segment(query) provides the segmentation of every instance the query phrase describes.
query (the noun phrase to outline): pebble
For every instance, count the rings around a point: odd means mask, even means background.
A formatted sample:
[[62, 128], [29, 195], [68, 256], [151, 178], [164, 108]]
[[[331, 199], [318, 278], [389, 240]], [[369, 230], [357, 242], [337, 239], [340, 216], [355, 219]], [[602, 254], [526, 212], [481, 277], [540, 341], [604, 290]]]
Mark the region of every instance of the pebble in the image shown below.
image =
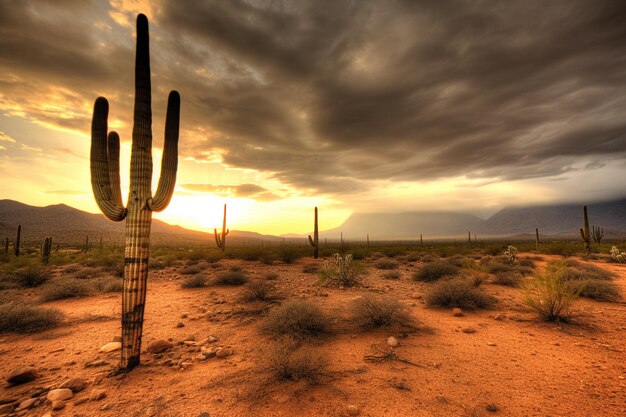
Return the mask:
[[496, 346], [496, 343], [492, 342], [487, 342], [487, 346]]
[[90, 399], [92, 401], [98, 401], [103, 399], [107, 397], [106, 391], [100, 389], [96, 389], [91, 392]]
[[101, 352], [108, 353], [116, 351], [121, 350], [122, 346], [121, 342], [110, 342], [100, 347], [99, 351]]
[[35, 369], [31, 367], [17, 367], [11, 372], [7, 378], [7, 382], [12, 385], [16, 385], [25, 383], [30, 382], [36, 379], [39, 375]]
[[170, 342], [165, 340], [158, 340], [156, 341], [151, 343], [148, 347], [148, 351], [151, 353], [156, 354], [164, 352], [171, 349], [174, 345]]
[[360, 411], [358, 407], [354, 405], [348, 405], [347, 409], [347, 413], [351, 416], [355, 416], [359, 415]]
[[4, 405], [0, 405], [0, 415], [4, 415], [13, 413], [14, 409], [14, 406], [11, 404], [2, 404]]
[[391, 347], [397, 347], [399, 344], [398, 340], [394, 337], [392, 336], [387, 339], [387, 344]]
[[56, 401], [52, 402], [52, 410], [60, 410], [64, 408], [65, 408], [66, 404], [65, 401]]
[[221, 348], [218, 348], [216, 352], [216, 356], [219, 358], [225, 358], [234, 354], [234, 352], [233, 348], [229, 347], [225, 347]]
[[181, 328], [185, 326], [183, 322], [179, 322], [176, 324], [176, 328]]
[[86, 388], [88, 384], [86, 380], [82, 378], [76, 377], [68, 380], [61, 384], [60, 388], [68, 388], [74, 393], [80, 392]]
[[71, 389], [67, 388], [57, 388], [59, 389], [54, 389], [48, 392], [47, 397], [47, 399], [51, 402], [60, 401], [64, 401], [72, 398], [73, 397], [73, 393]]
[[454, 317], [460, 317], [464, 316], [464, 314], [463, 310], [457, 307], [456, 307], [452, 309], [452, 313]]
[[27, 399], [21, 402], [20, 403], [16, 410], [17, 411], [25, 410], [30, 408], [34, 405], [37, 400], [37, 398], [29, 398], [31, 399]]

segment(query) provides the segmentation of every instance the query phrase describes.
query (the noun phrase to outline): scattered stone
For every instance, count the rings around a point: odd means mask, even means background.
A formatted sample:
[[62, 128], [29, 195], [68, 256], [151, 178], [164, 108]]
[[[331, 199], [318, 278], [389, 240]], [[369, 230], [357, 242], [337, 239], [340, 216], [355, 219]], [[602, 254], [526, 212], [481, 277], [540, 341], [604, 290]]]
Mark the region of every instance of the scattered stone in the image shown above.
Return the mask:
[[492, 342], [487, 342], [487, 346], [496, 346], [496, 343]]
[[216, 352], [216, 356], [219, 358], [225, 358], [234, 354], [234, 349], [230, 347], [221, 347], [223, 348], [218, 348]]
[[0, 405], [0, 416], [1, 416], [13, 413], [14, 409], [14, 406], [11, 404], [2, 404], [4, 405]]
[[65, 408], [66, 404], [65, 401], [56, 401], [52, 402], [52, 410], [60, 410], [64, 408]]
[[206, 412], [202, 412], [204, 413], [201, 413], [197, 416], [200, 417], [210, 417], [210, 414]]
[[91, 392], [90, 399], [92, 401], [98, 401], [103, 399], [107, 397], [106, 391], [100, 389], [96, 389]]
[[30, 398], [20, 402], [16, 410], [17, 411], [25, 410], [30, 408], [34, 405], [37, 400], [36, 398]]
[[358, 407], [355, 405], [348, 405], [347, 409], [347, 413], [351, 416], [355, 416], [359, 415], [360, 411]]
[[462, 329], [462, 333], [463, 332], [468, 334], [475, 333], [477, 330], [471, 327], [467, 327], [467, 328]]
[[116, 351], [121, 350], [122, 346], [121, 342], [110, 342], [100, 347], [99, 351], [104, 353], [108, 353]]
[[77, 378], [72, 378], [66, 381], [58, 387], [61, 388], [68, 388], [74, 393], [80, 392], [86, 388], [88, 384], [86, 380], [82, 378], [76, 377]]
[[181, 328], [185, 326], [183, 322], [179, 322], [176, 324], [176, 328]]
[[180, 318], [184, 319], [188, 317], [188, 313], [185, 312], [181, 314]]
[[54, 389], [48, 392], [47, 397], [47, 398], [50, 402], [59, 401], [64, 401], [72, 398], [73, 397], [73, 393], [71, 389], [67, 388], [57, 388], [59, 389]]
[[95, 360], [85, 363], [85, 367], [98, 367], [105, 366], [109, 364], [110, 363], [106, 361], [101, 359], [96, 359], [98, 360]]
[[487, 403], [486, 407], [485, 407], [488, 412], [496, 412], [498, 411], [498, 407], [494, 404], [490, 404], [492, 403], [488, 404]]
[[213, 336], [209, 336], [207, 339], [207, 342], [210, 343], [214, 343], [218, 341], [219, 340], [218, 338]]
[[156, 341], [151, 343], [148, 347], [148, 351], [151, 353], [155, 354], [162, 353], [169, 350], [174, 346], [171, 342], [164, 340], [158, 340]]
[[398, 340], [394, 337], [392, 336], [387, 339], [387, 344], [391, 347], [397, 347], [399, 344]]
[[452, 313], [454, 317], [460, 317], [464, 316], [464, 314], [463, 310], [457, 307], [456, 307], [452, 309]]
[[90, 399], [87, 397], [82, 397], [74, 402], [75, 407], [76, 406], [84, 403], [88, 401]]
[[39, 375], [35, 369], [31, 367], [17, 367], [10, 373], [7, 379], [7, 382], [12, 385], [16, 385], [25, 383], [30, 382], [37, 378]]
[[202, 353], [200, 354], [195, 357], [197, 359], [195, 360], [203, 361], [207, 359], [207, 357], [203, 354]]
[[113, 342], [120, 342], [121, 344], [122, 340], [122, 337], [120, 336], [115, 336], [112, 341]]
[[501, 321], [506, 319], [507, 315], [503, 313], [499, 313], [493, 317], [495, 321], [496, 320]]

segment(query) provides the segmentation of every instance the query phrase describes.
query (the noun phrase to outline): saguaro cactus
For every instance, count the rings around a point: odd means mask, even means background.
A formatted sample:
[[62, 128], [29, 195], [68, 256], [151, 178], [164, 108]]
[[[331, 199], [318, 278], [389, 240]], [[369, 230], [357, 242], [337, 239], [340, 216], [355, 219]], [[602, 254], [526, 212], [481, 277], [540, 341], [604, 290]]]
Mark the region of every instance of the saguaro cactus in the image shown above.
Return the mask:
[[152, 175], [152, 122], [148, 19], [141, 13], [137, 18], [137, 40], [135, 74], [135, 96], [129, 195], [126, 209], [122, 201], [119, 171], [119, 136], [114, 132], [107, 133], [108, 101], [101, 96], [95, 102], [92, 126], [91, 155], [91, 177], [92, 187], [97, 204], [106, 217], [114, 222], [126, 219], [125, 230], [125, 258], [122, 309], [122, 345], [120, 370], [130, 370], [140, 363], [140, 354], [148, 272], [149, 242], [152, 212], [166, 209], [172, 196], [175, 184], [177, 167], [180, 96], [175, 90], [169, 93], [165, 129], [165, 140], [160, 177], [156, 194], [152, 195], [151, 185]]
[[43, 244], [42, 249], [42, 260], [44, 264], [48, 264], [52, 246], [52, 238], [50, 237], [46, 237]]
[[580, 228], [580, 233], [583, 241], [586, 254], [588, 255], [591, 253], [590, 242], [590, 234], [588, 216], [588, 212], [587, 207], [585, 204], [583, 207], [583, 228]]
[[[308, 239], [310, 244], [313, 248], [313, 255], [316, 260], [318, 257], [319, 251], [319, 247], [318, 224], [318, 209], [319, 208], [315, 207], [314, 212], [314, 234], [313, 232], [314, 237], [312, 238], [309, 234]], [[369, 234], [368, 236], [368, 244], [369, 242]]]
[[214, 229], [214, 234], [216, 243], [218, 247], [219, 248], [223, 251], [225, 251], [226, 241], [226, 237], [229, 233], [229, 229], [226, 228], [226, 223], [227, 207], [224, 203], [223, 224], [221, 234], [221, 238], [218, 234], [216, 229]]
[[21, 225], [18, 225], [17, 232], [17, 234], [14, 246], [14, 252], [16, 257], [19, 257], [20, 255], [20, 250], [21, 230]]
[[9, 239], [10, 238], [6, 237], [5, 242], [5, 255], [8, 255], [9, 253]]
[[536, 250], [537, 252], [539, 248], [539, 230], [536, 226], [535, 232], [535, 236]]
[[598, 244], [601, 244], [603, 236], [603, 228], [602, 228], [598, 226], [592, 225], [591, 236], [594, 242]]

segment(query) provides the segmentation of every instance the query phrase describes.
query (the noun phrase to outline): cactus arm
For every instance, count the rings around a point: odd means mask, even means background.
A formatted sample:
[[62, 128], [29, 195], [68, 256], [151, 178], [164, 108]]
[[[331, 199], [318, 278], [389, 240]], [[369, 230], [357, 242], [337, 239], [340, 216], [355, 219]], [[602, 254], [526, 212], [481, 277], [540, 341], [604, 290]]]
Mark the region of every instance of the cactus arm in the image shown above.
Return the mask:
[[308, 234], [308, 238], [310, 245], [314, 247], [315, 245], [315, 244], [311, 236], [309, 235]]
[[92, 123], [92, 131], [90, 157], [91, 182], [94, 195], [96, 202], [103, 213], [109, 220], [115, 221], [119, 221], [123, 220], [126, 214], [124, 207], [121, 204], [121, 190], [120, 193], [119, 204], [112, 188], [110, 174], [109, 158], [107, 133], [108, 103], [105, 98], [100, 97], [95, 101]]
[[112, 195], [116, 205], [119, 207], [124, 207], [122, 199], [119, 162], [120, 141], [119, 136], [115, 131], [111, 131], [108, 136], [107, 146], [108, 168]]
[[178, 162], [178, 147], [179, 131], [180, 109], [180, 97], [178, 92], [172, 91], [169, 96], [168, 101], [165, 129], [165, 142], [163, 152], [161, 167], [161, 172], [156, 193], [152, 199], [148, 200], [148, 207], [154, 211], [161, 211], [167, 207], [172, 197], [175, 186]]
[[214, 229], [214, 233], [216, 244], [220, 249], [222, 246], [221, 240], [219, 235], [218, 234], [216, 229]]

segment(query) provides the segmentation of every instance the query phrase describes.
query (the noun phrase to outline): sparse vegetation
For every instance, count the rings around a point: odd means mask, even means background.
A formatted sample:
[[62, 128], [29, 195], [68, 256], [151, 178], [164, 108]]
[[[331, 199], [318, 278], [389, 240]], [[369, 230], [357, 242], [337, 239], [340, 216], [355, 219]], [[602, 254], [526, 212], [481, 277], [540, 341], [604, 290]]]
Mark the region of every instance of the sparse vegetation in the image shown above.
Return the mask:
[[245, 301], [265, 301], [269, 300], [273, 298], [274, 286], [266, 281], [260, 280], [256, 280], [249, 283], [245, 288], [243, 293]]
[[474, 286], [472, 282], [462, 277], [458, 277], [449, 279], [442, 280], [434, 284], [429, 290], [426, 297], [426, 302], [428, 306], [447, 307], [449, 308], [456, 307], [466, 310], [473, 310], [490, 307], [496, 302], [495, 298], [484, 293], [480, 287]]
[[580, 293], [581, 288], [576, 286], [569, 285], [566, 278], [567, 272], [567, 267], [562, 263], [553, 263], [548, 265], [542, 273], [536, 275], [534, 279], [524, 287], [525, 295], [524, 303], [539, 315], [542, 320], [547, 321], [568, 321], [572, 315], [572, 305]]
[[514, 271], [503, 271], [496, 273], [492, 282], [495, 284], [512, 287], [519, 287], [523, 279], [523, 278], [518, 272]]
[[382, 327], [405, 327], [413, 325], [413, 320], [407, 311], [406, 307], [395, 298], [387, 296], [378, 296], [367, 294], [356, 300], [352, 305], [353, 322], [360, 328], [367, 330]]
[[426, 264], [419, 270], [413, 274], [413, 279], [417, 281], [426, 282], [433, 282], [441, 279], [441, 278], [455, 275], [459, 272], [459, 268], [455, 265], [450, 263], [437, 261], [438, 262], [434, 262]]
[[288, 340], [282, 340], [277, 342], [272, 343], [268, 348], [265, 355], [268, 371], [275, 377], [280, 380], [296, 381], [305, 380], [315, 384], [323, 374], [327, 367], [328, 363], [326, 359], [320, 354], [315, 352], [312, 348], [300, 346], [295, 342]]
[[89, 295], [90, 291], [90, 286], [86, 281], [73, 278], [58, 278], [48, 283], [42, 287], [41, 295], [40, 296], [43, 301], [50, 301], [74, 297], [81, 297]]
[[333, 259], [332, 263], [327, 260], [324, 261], [324, 268], [319, 272], [320, 280], [323, 286], [333, 283], [337, 284], [342, 287], [349, 287], [357, 284], [359, 276], [364, 273], [364, 269], [361, 263], [352, 260], [352, 256], [349, 254], [343, 257], [338, 253], [333, 254]]
[[63, 316], [59, 310], [50, 308], [45, 308], [33, 305], [13, 303], [8, 303], [4, 304], [0, 304], [0, 332], [10, 332], [27, 333], [40, 331], [57, 326], [60, 322]]
[[386, 279], [396, 280], [400, 278], [401, 276], [400, 272], [396, 270], [397, 271], [389, 271], [384, 273], [383, 276]]
[[44, 284], [49, 280], [51, 276], [48, 270], [44, 268], [34, 266], [30, 266], [25, 268], [17, 270], [14, 277], [15, 281], [22, 287], [38, 287]]
[[381, 259], [375, 263], [375, 267], [378, 269], [385, 270], [389, 270], [396, 269], [399, 267], [399, 263], [396, 261], [392, 259]]
[[205, 287], [207, 282], [207, 278], [205, 275], [201, 274], [195, 274], [197, 275], [192, 275], [185, 278], [181, 285], [182, 288], [198, 288]]
[[236, 286], [242, 285], [248, 282], [248, 278], [243, 272], [239, 271], [234, 271], [230, 271], [224, 272], [220, 274], [211, 282], [215, 285]]
[[263, 329], [267, 332], [275, 336], [288, 336], [297, 340], [319, 336], [330, 332], [329, 320], [318, 306], [309, 302], [300, 300], [291, 300], [272, 310], [268, 315], [263, 325]]

